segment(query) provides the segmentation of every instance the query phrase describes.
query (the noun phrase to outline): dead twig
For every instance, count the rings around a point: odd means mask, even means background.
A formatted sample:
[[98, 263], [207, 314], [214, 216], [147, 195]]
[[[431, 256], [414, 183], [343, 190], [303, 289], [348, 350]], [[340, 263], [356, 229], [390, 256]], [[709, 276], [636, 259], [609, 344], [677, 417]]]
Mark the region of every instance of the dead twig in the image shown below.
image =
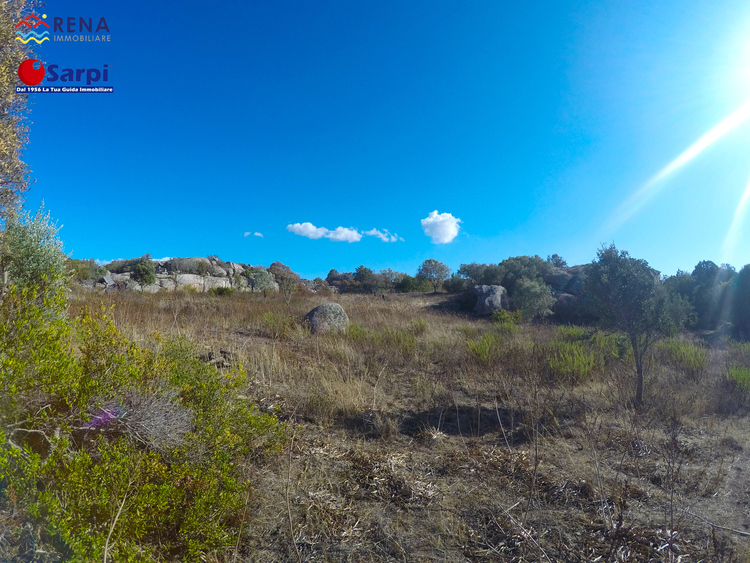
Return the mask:
[[291, 479], [292, 460], [293, 447], [297, 429], [296, 426], [291, 438], [289, 453], [289, 459], [287, 480], [285, 490], [285, 496], [289, 526], [291, 540], [296, 552], [297, 558], [299, 563], [302, 563], [301, 555], [295, 539], [293, 522], [289, 497], [289, 491]]
[[133, 482], [131, 480], [128, 484], [127, 490], [124, 495], [122, 501], [120, 505], [117, 513], [111, 524], [105, 543], [103, 555], [103, 563], [107, 563], [108, 559], [109, 541], [110, 543], [111, 536], [118, 520], [121, 514], [128, 495]]
[[688, 509], [685, 510], [686, 514], [690, 515], [702, 521], [712, 527], [712, 528], [730, 532], [739, 535], [743, 537], [750, 537], [750, 533], [734, 529], [716, 524], [710, 521], [703, 517], [692, 512]]

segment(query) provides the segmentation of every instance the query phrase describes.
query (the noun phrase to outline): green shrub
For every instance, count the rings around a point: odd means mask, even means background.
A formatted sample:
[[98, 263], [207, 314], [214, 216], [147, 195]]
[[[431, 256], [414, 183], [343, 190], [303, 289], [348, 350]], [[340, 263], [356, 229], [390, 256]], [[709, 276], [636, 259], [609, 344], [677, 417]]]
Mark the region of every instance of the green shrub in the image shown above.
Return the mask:
[[515, 310], [517, 311], [500, 310], [494, 312], [491, 317], [492, 321], [499, 324], [508, 325], [516, 325], [520, 323], [523, 318], [521, 311]]
[[290, 316], [282, 313], [265, 312], [261, 318], [261, 324], [265, 335], [270, 338], [277, 339], [283, 339], [288, 335], [292, 327], [292, 320]]
[[396, 347], [402, 356], [413, 356], [417, 349], [417, 343], [415, 335], [413, 333], [404, 331], [394, 330], [390, 328], [386, 328], [382, 333], [383, 341], [386, 345]]
[[57, 238], [58, 228], [48, 213], [44, 215], [43, 203], [33, 218], [29, 212], [20, 213], [10, 211], [5, 221], [5, 231], [3, 235], [3, 245], [0, 257], [4, 275], [8, 275], [10, 283], [22, 287], [39, 286], [43, 283], [42, 276], [46, 276], [44, 283], [62, 285], [66, 283], [68, 275], [67, 263], [69, 259], [62, 250], [62, 242]]
[[503, 340], [502, 336], [496, 332], [488, 332], [481, 337], [478, 341], [467, 341], [467, 347], [477, 361], [481, 364], [489, 364], [493, 363], [499, 358], [500, 346]]
[[347, 328], [347, 332], [346, 333], [349, 338], [355, 341], [364, 341], [367, 336], [367, 331], [360, 323], [350, 322]]
[[210, 296], [227, 297], [233, 295], [235, 291], [232, 287], [216, 287], [215, 288], [211, 288], [208, 292]]
[[521, 312], [524, 319], [531, 320], [535, 318], [542, 318], [552, 314], [551, 308], [555, 303], [555, 299], [552, 295], [549, 287], [542, 280], [520, 279], [516, 284], [512, 299], [515, 308]]
[[665, 351], [672, 365], [681, 370], [691, 377], [696, 378], [704, 374], [707, 366], [709, 357], [708, 350], [702, 347], [686, 342], [675, 339], [670, 339], [660, 344], [660, 348]]
[[471, 340], [477, 337], [479, 333], [479, 329], [474, 326], [468, 326], [462, 326], [458, 329], [464, 336], [467, 340]]
[[750, 368], [742, 366], [733, 366], [728, 369], [727, 378], [730, 381], [734, 382], [738, 388], [745, 394], [750, 395]]
[[247, 374], [240, 368], [222, 372], [196, 358], [198, 350], [185, 340], [155, 341], [150, 351], [123, 338], [105, 309], [96, 314], [86, 311], [72, 321], [64, 315], [66, 304], [62, 288], [40, 294], [36, 288], [11, 288], [0, 302], [0, 480], [13, 490], [21, 506], [34, 517], [42, 535], [65, 545], [70, 561], [101, 561], [106, 546], [111, 561], [204, 561], [206, 553], [233, 544], [234, 525], [245, 502], [247, 487], [239, 468], [242, 461], [278, 451], [285, 442], [285, 428], [274, 416], [261, 414], [239, 394], [248, 386]]
[[150, 255], [147, 254], [139, 258], [125, 260], [113, 261], [106, 266], [108, 270], [115, 273], [120, 273], [131, 272], [134, 280], [144, 285], [149, 285], [155, 283], [156, 279], [155, 274], [155, 267]]
[[587, 339], [591, 336], [584, 327], [576, 326], [559, 326], [557, 329], [558, 336], [564, 341], [573, 342]]
[[421, 318], [417, 318], [412, 321], [409, 327], [409, 332], [415, 336], [420, 336], [424, 334], [427, 330], [429, 325], [425, 319]]
[[500, 310], [493, 313], [491, 318], [496, 324], [496, 332], [507, 335], [518, 333], [519, 329], [519, 324], [522, 320], [522, 314], [519, 310], [514, 311]]
[[572, 342], [561, 340], [551, 341], [547, 351], [548, 364], [554, 377], [568, 378], [574, 381], [580, 381], [589, 377], [593, 372], [604, 370], [604, 360], [593, 352], [582, 342]]
[[607, 334], [600, 332], [596, 332], [588, 339], [593, 347], [606, 363], [611, 360], [625, 358], [632, 354], [632, 348], [626, 337], [622, 334], [617, 333], [613, 334]]
[[68, 261], [68, 269], [71, 273], [73, 278], [78, 281], [91, 280], [95, 280], [109, 273], [105, 267], [97, 265], [93, 259], [85, 260], [79, 260], [70, 258]]

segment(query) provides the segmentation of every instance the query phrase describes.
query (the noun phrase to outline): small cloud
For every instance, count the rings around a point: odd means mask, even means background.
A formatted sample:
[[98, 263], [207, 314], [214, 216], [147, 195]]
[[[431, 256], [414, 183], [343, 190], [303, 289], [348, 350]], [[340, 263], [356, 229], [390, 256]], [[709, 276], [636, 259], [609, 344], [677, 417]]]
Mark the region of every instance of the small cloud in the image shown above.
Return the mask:
[[350, 228], [346, 228], [339, 226], [334, 230], [325, 235], [325, 236], [331, 240], [336, 241], [357, 242], [361, 240], [362, 236], [356, 229]]
[[328, 229], [315, 227], [312, 223], [307, 222], [303, 223], [297, 223], [288, 225], [287, 230], [295, 234], [312, 239], [316, 239], [323, 238], [329, 232]]
[[249, 232], [245, 232], [244, 235], [244, 237], [247, 237], [253, 233]]
[[442, 244], [452, 242], [458, 234], [460, 228], [459, 224], [461, 220], [453, 216], [449, 213], [438, 214], [437, 210], [429, 213], [428, 217], [421, 220], [421, 224], [425, 235], [429, 236], [434, 244]]
[[259, 232], [255, 232], [254, 235], [254, 236], [258, 237], [263, 238], [263, 234]]
[[160, 263], [172, 260], [172, 257], [163, 257], [165, 258], [153, 259], [153, 260]]
[[297, 223], [288, 225], [286, 230], [298, 235], [313, 239], [327, 238], [334, 241], [359, 242], [363, 236], [355, 229], [351, 228], [338, 227], [332, 231], [323, 227], [315, 227], [312, 223], [307, 222], [303, 223]]
[[402, 241], [404, 239], [395, 234], [392, 234], [386, 229], [382, 232], [374, 228], [369, 231], [362, 232], [365, 235], [378, 237], [382, 242], [393, 242]]

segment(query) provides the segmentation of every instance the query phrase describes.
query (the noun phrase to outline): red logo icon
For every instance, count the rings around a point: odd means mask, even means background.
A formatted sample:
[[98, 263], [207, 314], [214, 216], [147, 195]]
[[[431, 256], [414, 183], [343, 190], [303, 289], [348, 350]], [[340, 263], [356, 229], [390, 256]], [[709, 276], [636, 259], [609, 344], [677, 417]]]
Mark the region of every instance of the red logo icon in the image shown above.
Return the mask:
[[[34, 86], [39, 84], [44, 79], [45, 73], [45, 68], [41, 62], [35, 59], [27, 59], [19, 65], [18, 74], [19, 79], [25, 84], [29, 86]], [[34, 67], [35, 63], [38, 63], [38, 68]]]
[[[22, 24], [31, 29], [34, 29], [40, 25], [45, 25], [48, 29], [50, 26], [35, 15], [31, 14], [17, 24], [16, 24], [15, 28], [19, 28]], [[46, 14], [42, 16], [46, 19]]]

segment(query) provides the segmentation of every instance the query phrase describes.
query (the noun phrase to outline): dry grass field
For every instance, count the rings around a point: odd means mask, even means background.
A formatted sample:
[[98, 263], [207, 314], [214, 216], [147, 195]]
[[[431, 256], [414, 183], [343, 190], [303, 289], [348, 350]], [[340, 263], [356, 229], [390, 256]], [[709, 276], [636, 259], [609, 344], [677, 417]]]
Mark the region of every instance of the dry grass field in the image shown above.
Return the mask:
[[[321, 561], [400, 561], [743, 562], [750, 561], [750, 418], [741, 386], [727, 378], [729, 366], [750, 366], [750, 347], [726, 342], [707, 348], [691, 334], [657, 345], [648, 363], [645, 404], [636, 411], [630, 405], [636, 378], [627, 347], [619, 337], [585, 329], [547, 325], [504, 325], [458, 313], [445, 294], [374, 296], [298, 294], [287, 304], [282, 298], [243, 294], [222, 297], [199, 294], [81, 293], [71, 299], [72, 315], [86, 306], [111, 305], [117, 327], [145, 347], [156, 333], [193, 339], [218, 366], [238, 363], [248, 370], [253, 383], [246, 392], [261, 408], [287, 421], [291, 442], [280, 456], [245, 469], [253, 488], [237, 526], [241, 534], [234, 548], [213, 558], [224, 562]], [[305, 312], [328, 300], [342, 304], [351, 321], [347, 334], [312, 336], [301, 322]]]

